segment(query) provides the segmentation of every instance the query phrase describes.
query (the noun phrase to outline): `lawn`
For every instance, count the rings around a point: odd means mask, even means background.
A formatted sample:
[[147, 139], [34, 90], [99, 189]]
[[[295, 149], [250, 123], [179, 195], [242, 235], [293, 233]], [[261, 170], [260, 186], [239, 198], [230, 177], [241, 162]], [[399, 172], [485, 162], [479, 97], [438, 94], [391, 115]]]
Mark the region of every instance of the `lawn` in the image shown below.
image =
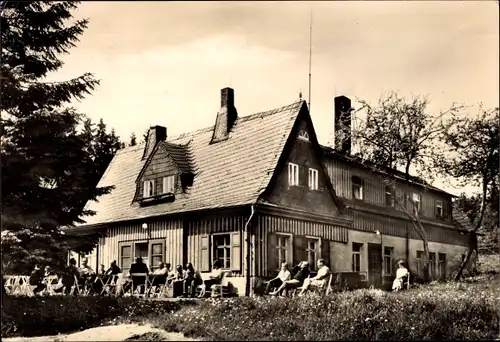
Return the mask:
[[[444, 340], [477, 339], [488, 340], [500, 338], [500, 275], [480, 275], [455, 283], [433, 283], [398, 293], [389, 293], [378, 290], [361, 290], [331, 294], [327, 297], [312, 296], [297, 298], [266, 297], [238, 298], [202, 301], [196, 304], [144, 301], [132, 298], [123, 299], [90, 297], [86, 298], [12, 298], [9, 303], [2, 303], [2, 337], [48, 335], [86, 329], [97, 326], [127, 323], [146, 323], [169, 332], [181, 332], [186, 336], [211, 340], [401, 340], [435, 339]], [[147, 339], [154, 339], [151, 333]]]

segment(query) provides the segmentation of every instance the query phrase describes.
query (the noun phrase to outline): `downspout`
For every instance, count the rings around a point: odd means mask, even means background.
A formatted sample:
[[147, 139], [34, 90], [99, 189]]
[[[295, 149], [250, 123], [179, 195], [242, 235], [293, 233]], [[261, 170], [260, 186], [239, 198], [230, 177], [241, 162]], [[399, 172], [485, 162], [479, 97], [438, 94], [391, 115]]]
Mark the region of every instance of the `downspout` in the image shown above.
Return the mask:
[[409, 270], [410, 266], [410, 254], [409, 247], [410, 249], [409, 242], [409, 231], [408, 222], [406, 225], [406, 265], [408, 268]]
[[245, 296], [249, 296], [250, 294], [250, 273], [251, 269], [250, 260], [250, 249], [251, 247], [249, 230], [248, 227], [255, 213], [254, 206], [253, 204], [251, 207], [251, 214], [249, 218], [245, 224], [244, 230], [246, 234], [246, 243], [247, 247], [246, 260], [246, 279], [245, 292]]

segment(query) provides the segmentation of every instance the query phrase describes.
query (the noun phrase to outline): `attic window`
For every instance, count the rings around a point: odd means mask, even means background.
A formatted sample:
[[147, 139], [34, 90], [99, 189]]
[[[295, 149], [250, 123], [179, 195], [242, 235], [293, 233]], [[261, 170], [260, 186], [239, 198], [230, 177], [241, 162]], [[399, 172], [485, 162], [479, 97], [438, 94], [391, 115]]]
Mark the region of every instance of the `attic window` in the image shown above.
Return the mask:
[[298, 134], [298, 138], [305, 141], [309, 141], [309, 135], [307, 131], [305, 130], [300, 130]]
[[173, 175], [169, 175], [171, 176], [163, 177], [163, 194], [174, 193], [175, 191], [175, 176]]
[[154, 180], [146, 180], [148, 181], [144, 181], [143, 198], [153, 197], [154, 196], [155, 182]]

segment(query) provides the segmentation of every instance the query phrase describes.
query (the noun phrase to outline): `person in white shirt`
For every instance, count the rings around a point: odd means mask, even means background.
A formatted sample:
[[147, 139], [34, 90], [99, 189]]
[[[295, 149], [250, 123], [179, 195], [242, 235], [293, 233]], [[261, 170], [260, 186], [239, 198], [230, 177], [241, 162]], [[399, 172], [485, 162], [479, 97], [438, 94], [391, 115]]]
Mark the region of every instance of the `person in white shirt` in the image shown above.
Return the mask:
[[406, 278], [409, 274], [408, 270], [405, 266], [405, 262], [401, 259], [398, 263], [398, 268], [396, 272], [396, 277], [391, 288], [395, 291], [402, 289], [405, 276]]
[[153, 277], [152, 281], [148, 290], [148, 297], [153, 287], [155, 291], [155, 294], [159, 289], [160, 284], [161, 286], [165, 285], [169, 269], [169, 268], [166, 267], [164, 262], [160, 262], [157, 269], [152, 273]]
[[303, 283], [302, 290], [299, 296], [301, 296], [308, 290], [311, 285], [317, 287], [321, 287], [325, 286], [327, 281], [330, 274], [330, 270], [328, 266], [325, 265], [324, 259], [319, 259], [317, 262], [318, 271], [316, 276], [311, 278], [306, 278]]
[[287, 281], [291, 279], [291, 273], [289, 270], [288, 265], [285, 261], [281, 264], [281, 268], [280, 271], [276, 277], [268, 281], [268, 282], [266, 286], [265, 294], [268, 294], [271, 288], [278, 288], [286, 281]]

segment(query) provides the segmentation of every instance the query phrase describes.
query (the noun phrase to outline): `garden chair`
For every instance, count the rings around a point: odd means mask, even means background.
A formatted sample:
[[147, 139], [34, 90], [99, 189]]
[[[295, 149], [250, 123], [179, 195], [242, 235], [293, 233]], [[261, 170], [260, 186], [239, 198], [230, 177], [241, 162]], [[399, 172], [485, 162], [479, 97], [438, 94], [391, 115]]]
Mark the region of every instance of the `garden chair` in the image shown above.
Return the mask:
[[103, 284], [103, 288], [101, 292], [101, 295], [111, 295], [115, 294], [116, 296], [119, 292], [120, 287], [121, 283], [122, 273], [115, 275], [109, 275], [108, 279], [107, 279], [106, 283]]
[[[150, 293], [150, 297], [167, 297], [167, 294], [171, 288], [170, 283], [171, 283], [168, 278], [169, 277], [165, 277], [165, 282], [161, 284], [153, 286], [152, 286], [154, 279], [154, 277], [152, 277], [150, 282], [149, 283]], [[173, 290], [172, 293], [173, 295]]]
[[34, 285], [30, 285], [29, 280], [30, 276], [19, 276], [18, 285], [19, 283], [18, 289], [17, 289], [19, 294], [29, 296], [31, 297], [35, 295], [33, 290], [38, 286]]
[[46, 285], [46, 289], [43, 292], [48, 295], [58, 295], [57, 291], [56, 293], [56, 288], [60, 287], [59, 284], [59, 280], [58, 276], [54, 275], [43, 278]]
[[222, 274], [222, 278], [220, 284], [215, 284], [211, 286], [211, 297], [216, 298], [216, 297], [220, 297], [220, 298], [229, 296], [230, 293], [228, 277], [228, 274], [229, 273], [225, 272]]
[[71, 285], [70, 293], [68, 294], [73, 295], [79, 295], [81, 292], [81, 286], [80, 286], [78, 277], [75, 275], [73, 275], [74, 282], [72, 286]]
[[[148, 290], [148, 278], [149, 278], [147, 273], [134, 273], [130, 275], [132, 280], [132, 284], [131, 293], [132, 296], [141, 297], [145, 298]], [[141, 293], [141, 288], [144, 288], [143, 293]]]
[[8, 295], [14, 295], [14, 294], [16, 290], [19, 285], [19, 280], [18, 276], [5, 276], [5, 281], [4, 286], [5, 290]]

